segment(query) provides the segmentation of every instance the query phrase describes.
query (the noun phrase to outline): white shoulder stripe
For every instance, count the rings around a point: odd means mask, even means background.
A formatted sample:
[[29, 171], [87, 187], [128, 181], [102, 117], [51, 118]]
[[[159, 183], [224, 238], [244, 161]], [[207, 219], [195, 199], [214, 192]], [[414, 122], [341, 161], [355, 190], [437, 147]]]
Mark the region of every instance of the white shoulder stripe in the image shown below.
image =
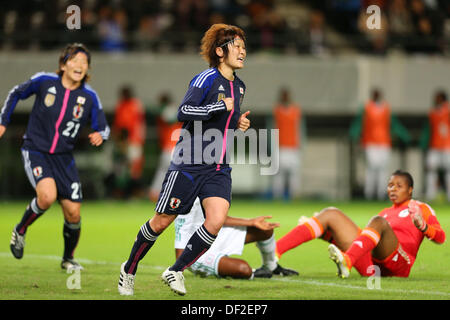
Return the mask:
[[429, 205], [426, 203], [424, 203], [428, 208], [432, 214], [432, 215], [436, 216], [434, 209]]
[[0, 125], [1, 123], [1, 115], [3, 115], [3, 114], [6, 110], [7, 104], [10, 99], [10, 98], [12, 94], [19, 86], [20, 85], [16, 85], [15, 87], [10, 90], [6, 99], [4, 102], [4, 104], [0, 112]]
[[211, 71], [212, 70], [214, 69], [208, 69], [206, 70], [205, 70], [199, 74], [197, 76], [196, 80], [195, 80], [193, 85], [197, 85], [196, 84], [199, 80], [201, 78], [207, 73]]
[[86, 90], [87, 90], [94, 94], [95, 97], [98, 103], [98, 106], [101, 111], [103, 108], [101, 101], [97, 93], [90, 85], [86, 84], [84, 86]]
[[31, 77], [31, 80], [33, 80], [39, 77], [44, 76], [49, 76], [51, 77], [58, 78], [58, 75], [56, 73], [46, 72], [39, 72], [35, 74]]
[[203, 85], [205, 81], [205, 80], [213, 74], [215, 74], [215, 70], [213, 69], [209, 69], [209, 71], [205, 73], [200, 75], [196, 80], [193, 85], [193, 86], [201, 88]]

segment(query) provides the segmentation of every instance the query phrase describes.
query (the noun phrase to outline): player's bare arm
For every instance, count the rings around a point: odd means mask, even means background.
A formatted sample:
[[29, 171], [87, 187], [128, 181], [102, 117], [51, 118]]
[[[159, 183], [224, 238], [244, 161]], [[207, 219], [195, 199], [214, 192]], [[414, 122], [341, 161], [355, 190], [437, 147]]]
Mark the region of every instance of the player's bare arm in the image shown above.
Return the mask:
[[272, 230], [280, 226], [280, 223], [270, 222], [266, 220], [272, 218], [272, 216], [261, 216], [249, 219], [232, 217], [228, 216], [225, 221], [224, 225], [227, 226], [239, 226], [254, 227], [264, 231], [268, 230]]

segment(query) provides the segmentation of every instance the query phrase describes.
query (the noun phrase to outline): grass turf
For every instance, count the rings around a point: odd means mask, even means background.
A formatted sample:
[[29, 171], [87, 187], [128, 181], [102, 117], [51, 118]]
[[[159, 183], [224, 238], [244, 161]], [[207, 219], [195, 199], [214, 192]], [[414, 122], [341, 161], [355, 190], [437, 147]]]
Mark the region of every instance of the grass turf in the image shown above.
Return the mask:
[[[335, 277], [336, 267], [328, 258], [327, 243], [320, 240], [311, 241], [286, 253], [280, 261], [282, 265], [300, 271], [299, 277], [246, 280], [203, 278], [192, 275], [189, 271], [185, 272], [187, 295], [182, 297], [174, 295], [159, 279], [163, 270], [174, 262], [174, 229], [172, 225], [164, 232], [140, 264], [133, 297], [122, 297], [116, 292], [120, 264], [127, 259], [139, 227], [153, 215], [154, 204], [144, 201], [103, 201], [99, 202], [85, 201], [82, 207], [82, 230], [80, 242], [76, 250], [76, 259], [85, 267], [80, 276], [81, 289], [68, 289], [67, 282], [72, 277], [59, 267], [63, 248], [63, 219], [59, 206], [55, 205], [30, 227], [27, 233], [24, 259], [16, 260], [9, 251], [9, 242], [12, 228], [20, 220], [27, 203], [0, 201], [0, 300], [7, 300], [207, 300], [342, 300], [346, 299], [367, 300], [377, 299], [402, 300], [450, 300], [450, 252], [448, 243], [437, 245], [425, 239], [409, 278], [381, 278], [381, 290], [369, 290], [367, 284], [370, 278], [362, 278], [354, 270], [348, 280]], [[303, 201], [287, 203], [279, 202], [234, 200], [229, 215], [240, 217], [252, 217], [260, 215], [273, 215], [272, 220], [282, 224], [275, 232], [275, 238], [279, 238], [295, 226], [300, 215], [311, 216], [313, 212], [331, 205], [339, 207], [360, 226], [364, 226], [370, 218], [389, 204], [376, 202], [352, 202], [334, 203]], [[253, 268], [261, 266], [260, 253], [254, 244], [247, 244], [241, 258], [246, 259]], [[450, 206], [436, 203], [433, 207], [444, 230], [450, 230]]]

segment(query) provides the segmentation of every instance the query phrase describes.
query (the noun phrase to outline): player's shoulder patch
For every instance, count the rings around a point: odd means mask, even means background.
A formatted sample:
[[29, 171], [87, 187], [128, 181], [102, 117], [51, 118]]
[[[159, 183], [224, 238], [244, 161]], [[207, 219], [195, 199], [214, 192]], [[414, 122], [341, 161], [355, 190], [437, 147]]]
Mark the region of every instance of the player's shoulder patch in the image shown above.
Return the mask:
[[211, 68], [206, 70], [195, 76], [191, 82], [191, 86], [201, 88], [207, 87], [206, 86], [211, 83], [211, 81], [215, 79], [218, 73], [217, 69], [213, 68]]

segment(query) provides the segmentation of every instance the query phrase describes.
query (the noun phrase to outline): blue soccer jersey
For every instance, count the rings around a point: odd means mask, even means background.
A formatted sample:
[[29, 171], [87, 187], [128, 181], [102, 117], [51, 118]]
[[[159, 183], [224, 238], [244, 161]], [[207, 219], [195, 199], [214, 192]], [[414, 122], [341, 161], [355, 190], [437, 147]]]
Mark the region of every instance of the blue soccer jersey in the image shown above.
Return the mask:
[[[224, 167], [228, 167], [226, 154], [227, 146], [230, 142], [227, 138], [227, 131], [236, 129], [240, 114], [240, 108], [245, 92], [245, 85], [234, 73], [234, 80], [230, 81], [221, 75], [217, 68], [210, 68], [195, 76], [191, 81], [187, 92], [178, 110], [178, 119], [183, 125], [179, 140], [175, 148], [169, 170], [185, 170], [189, 171], [208, 170], [219, 170]], [[234, 97], [234, 110], [227, 111], [223, 98]], [[208, 158], [205, 154], [213, 156]]]
[[101, 103], [95, 91], [88, 84], [83, 84], [75, 90], [69, 90], [62, 86], [61, 77], [54, 73], [37, 73], [27, 81], [14, 87], [9, 93], [0, 114], [0, 124], [5, 126], [9, 124], [11, 116], [19, 100], [26, 99], [34, 94], [36, 98], [30, 115], [24, 139], [23, 148], [52, 154], [57, 153], [71, 152], [80, 134], [82, 128], [90, 121], [93, 130], [99, 132], [104, 140], [108, 139], [110, 131]]

